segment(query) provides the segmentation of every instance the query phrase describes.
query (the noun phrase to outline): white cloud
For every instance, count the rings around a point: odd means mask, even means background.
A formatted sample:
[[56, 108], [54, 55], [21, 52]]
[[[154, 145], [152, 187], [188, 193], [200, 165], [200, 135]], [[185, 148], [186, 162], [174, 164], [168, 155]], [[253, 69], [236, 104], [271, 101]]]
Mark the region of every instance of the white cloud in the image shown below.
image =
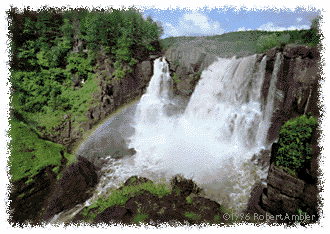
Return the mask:
[[238, 28], [237, 32], [238, 31], [251, 31], [252, 29], [251, 28], [245, 29], [244, 25], [243, 27]]
[[302, 18], [300, 17], [298, 18], [296, 18], [297, 23], [298, 22], [302, 21]]
[[274, 23], [270, 22], [266, 23], [268, 24], [264, 24], [260, 26], [257, 30], [268, 31], [278, 31], [291, 30], [295, 30], [308, 29], [311, 28], [307, 25], [293, 25], [286, 28], [284, 27], [275, 26]]
[[223, 34], [224, 32], [219, 22], [210, 20], [209, 17], [199, 12], [195, 11], [187, 13], [186, 13], [181, 17], [179, 19], [179, 23], [177, 27], [172, 26], [174, 25], [169, 24], [165, 24], [165, 34], [169, 35], [170, 36], [193, 35], [210, 35], [214, 34], [216, 35]]
[[165, 23], [164, 28], [163, 26], [164, 30], [164, 34], [172, 36], [179, 36], [179, 33], [176, 28], [169, 23]]

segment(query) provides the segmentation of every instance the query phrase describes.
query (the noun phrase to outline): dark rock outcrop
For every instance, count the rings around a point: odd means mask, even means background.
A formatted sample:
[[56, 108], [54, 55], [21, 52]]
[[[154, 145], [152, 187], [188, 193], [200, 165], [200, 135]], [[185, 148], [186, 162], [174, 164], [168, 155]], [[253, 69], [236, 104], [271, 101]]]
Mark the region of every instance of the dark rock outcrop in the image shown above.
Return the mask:
[[48, 220], [50, 218], [54, 215], [64, 210], [68, 210], [76, 205], [84, 202], [92, 196], [91, 190], [95, 187], [99, 180], [98, 175], [96, 172], [98, 168], [97, 168], [90, 162], [86, 159], [78, 155], [78, 161], [68, 166], [64, 172], [61, 178], [56, 185], [53, 191], [53, 195], [44, 218], [44, 220]]
[[[136, 223], [140, 221], [152, 225], [156, 225], [164, 223], [174, 224], [178, 222], [182, 224], [201, 224], [206, 222], [217, 223], [226, 222], [223, 216], [224, 212], [220, 204], [211, 200], [200, 196], [198, 192], [202, 192], [193, 181], [184, 179], [180, 176], [177, 175], [172, 181], [172, 192], [161, 197], [146, 190], [142, 189], [137, 193], [131, 195], [131, 196], [124, 205], [114, 205], [107, 208], [97, 215], [93, 222], [95, 224], [102, 223], [111, 224], [116, 223], [129, 224]], [[123, 187], [119, 188], [120, 190], [127, 186], [137, 186], [144, 183], [148, 183], [153, 182], [146, 178], [135, 176], [131, 176], [125, 183]], [[83, 218], [82, 211], [77, 214], [72, 222], [76, 222]]]
[[[52, 190], [56, 183], [58, 174], [53, 169], [57, 166], [51, 165], [42, 169], [32, 178], [32, 182], [28, 183], [27, 182], [29, 178], [26, 177], [12, 183], [11, 186], [9, 198], [11, 201], [8, 208], [10, 212], [10, 221], [14, 224], [22, 224], [27, 221], [33, 223], [37, 223], [42, 221], [41, 213], [44, 211], [47, 201], [47, 199], [50, 195]], [[64, 156], [64, 152], [61, 152], [62, 157], [59, 172], [63, 170], [67, 162], [66, 158]]]
[[169, 64], [170, 72], [172, 78], [175, 73], [179, 81], [174, 83], [174, 88], [175, 94], [187, 97], [190, 97], [194, 90], [200, 78], [201, 72], [217, 60], [217, 57], [208, 53], [207, 53], [200, 48], [190, 47], [186, 47], [182, 46], [177, 48], [169, 48], [165, 53], [165, 57]]
[[319, 216], [317, 211], [318, 201], [318, 192], [317, 184], [308, 184], [303, 180], [295, 176], [290, 175], [289, 173], [278, 167], [272, 164], [269, 171], [267, 181], [267, 189], [265, 189], [261, 196], [261, 203], [265, 210], [269, 212], [274, 215], [281, 215], [284, 217], [288, 214], [290, 218], [286, 220], [279, 219], [278, 222], [292, 223], [295, 221], [291, 217], [298, 214], [298, 209], [299, 209], [307, 213], [313, 223], [317, 221]]
[[277, 220], [280, 222], [293, 223], [292, 215], [297, 215], [299, 209], [306, 213], [310, 218], [312, 223], [317, 222], [319, 216], [318, 205], [319, 207], [318, 193], [319, 195], [318, 182], [319, 169], [318, 165], [320, 154], [320, 150], [317, 143], [320, 136], [320, 130], [318, 128], [312, 132], [312, 136], [307, 141], [312, 150], [310, 155], [311, 159], [307, 160], [303, 167], [294, 175], [291, 174], [283, 168], [276, 166], [276, 159], [278, 150], [280, 146], [278, 143], [273, 143], [271, 153], [270, 161], [271, 165], [268, 173], [267, 182], [267, 186], [261, 195], [260, 203], [263, 208], [264, 209], [274, 215], [289, 215], [290, 218], [283, 220]]
[[[320, 118], [320, 109], [318, 106], [318, 94], [320, 90], [319, 82], [321, 78], [320, 61], [320, 53], [317, 48], [311, 48], [310, 46], [304, 45], [288, 44], [284, 48], [278, 47], [271, 49], [264, 54], [267, 58], [265, 78], [262, 89], [262, 95], [263, 109], [267, 104], [267, 97], [269, 90], [270, 82], [273, 75], [277, 75], [276, 90], [276, 95], [274, 103], [274, 111], [271, 121], [272, 123], [268, 131], [268, 142], [273, 142], [277, 137], [280, 128], [287, 120], [292, 119], [305, 113], [311, 112], [316, 118]], [[281, 59], [277, 74], [273, 74], [276, 56], [279, 52], [281, 55]]]

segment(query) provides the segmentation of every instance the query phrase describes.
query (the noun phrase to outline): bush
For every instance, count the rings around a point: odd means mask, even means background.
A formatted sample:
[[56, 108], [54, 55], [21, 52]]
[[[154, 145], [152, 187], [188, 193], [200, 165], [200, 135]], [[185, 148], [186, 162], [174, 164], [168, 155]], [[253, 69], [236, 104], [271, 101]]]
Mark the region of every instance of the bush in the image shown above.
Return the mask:
[[185, 197], [189, 196], [192, 193], [199, 195], [203, 190], [202, 188], [198, 187], [198, 186], [192, 179], [188, 179], [184, 178], [181, 174], [177, 174], [171, 178], [170, 183], [172, 187], [172, 191], [176, 192], [178, 196], [179, 195]]
[[282, 127], [280, 131], [279, 137], [279, 141], [280, 147], [277, 154], [276, 161], [276, 166], [282, 166], [288, 169], [293, 174], [297, 172], [303, 168], [306, 161], [310, 159], [310, 153], [312, 149], [308, 147], [311, 139], [311, 135], [318, 125], [315, 119], [308, 113], [309, 119], [305, 115], [295, 118], [297, 119], [287, 121]]
[[258, 53], [263, 53], [270, 49], [274, 48], [274, 47], [282, 45], [276, 34], [270, 34], [272, 35], [261, 36], [258, 40], [256, 44], [257, 49]]

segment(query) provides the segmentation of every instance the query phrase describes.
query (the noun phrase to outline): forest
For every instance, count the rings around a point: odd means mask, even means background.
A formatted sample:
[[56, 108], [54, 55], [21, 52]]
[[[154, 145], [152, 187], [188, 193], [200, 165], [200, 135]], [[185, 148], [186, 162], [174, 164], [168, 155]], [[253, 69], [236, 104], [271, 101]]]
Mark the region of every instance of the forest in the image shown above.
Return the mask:
[[[9, 130], [8, 134], [11, 139], [9, 146], [10, 155], [9, 161], [11, 183], [25, 177], [32, 178], [39, 170], [48, 165], [58, 165], [54, 170], [58, 170], [62, 151], [70, 164], [74, 157], [68, 153], [65, 146], [48, 141], [41, 132], [49, 132], [56, 127], [67, 114], [76, 119], [85, 119], [84, 115], [93, 101], [93, 93], [97, 92], [98, 87], [95, 78], [96, 58], [101, 50], [114, 62], [115, 72], [108, 82], [115, 82], [121, 79], [140, 61], [142, 56], [147, 56], [156, 50], [155, 45], [159, 41], [163, 31], [162, 27], [150, 17], [144, 18], [141, 12], [134, 7], [118, 9], [60, 9], [44, 7], [34, 12], [28, 7], [20, 11], [13, 7], [7, 12], [10, 44], [10, 76], [9, 81], [11, 85]], [[76, 88], [73, 81], [81, 83], [82, 87]]]

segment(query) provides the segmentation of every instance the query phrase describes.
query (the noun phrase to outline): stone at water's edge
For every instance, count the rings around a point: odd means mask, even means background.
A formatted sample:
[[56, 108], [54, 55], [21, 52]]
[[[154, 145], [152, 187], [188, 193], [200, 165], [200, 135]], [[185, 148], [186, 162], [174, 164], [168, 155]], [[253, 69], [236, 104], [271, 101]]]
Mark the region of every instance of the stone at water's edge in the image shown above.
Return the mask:
[[[223, 223], [228, 221], [220, 204], [191, 192], [194, 188], [191, 187], [179, 186], [183, 191], [180, 190], [181, 194], [187, 194], [184, 196], [178, 195], [174, 192], [160, 197], [146, 190], [141, 190], [138, 194], [134, 195], [123, 205], [114, 205], [107, 208], [96, 216], [97, 217], [93, 220], [94, 224], [103, 223], [109, 224], [113, 223], [132, 224], [135, 217], [137, 222], [139, 215], [144, 214], [144, 220], [138, 220], [150, 224], [172, 223], [179, 222], [184, 225], [186, 221], [190, 224], [199, 224], [208, 222], [213, 223]], [[143, 177], [133, 176], [126, 180], [124, 186], [137, 186], [137, 185], [152, 181]], [[83, 210], [74, 217], [73, 222], [77, 222], [84, 218], [82, 215]], [[188, 195], [190, 199], [186, 199]], [[120, 190], [124, 187], [122, 187], [117, 190]], [[188, 194], [185, 193], [189, 190]]]
[[84, 157], [78, 156], [78, 161], [68, 166], [64, 172], [63, 176], [58, 182], [53, 192], [52, 198], [48, 207], [44, 220], [48, 220], [56, 214], [64, 210], [67, 210], [72, 208], [76, 205], [84, 202], [89, 199], [93, 194], [89, 191], [96, 186], [99, 180], [96, 167]]
[[[273, 163], [269, 170], [267, 181], [267, 188], [261, 196], [261, 203], [263, 207], [274, 215], [280, 214], [284, 215], [288, 214], [293, 215], [298, 213], [298, 209], [307, 210], [307, 212], [310, 217], [314, 215], [313, 221], [316, 222], [318, 215], [317, 208], [318, 202], [317, 197], [318, 191], [317, 184], [308, 184], [303, 180], [296, 177], [292, 176], [278, 167]], [[288, 222], [295, 221], [290, 219], [286, 221]]]
[[[12, 183], [10, 188], [10, 192], [9, 199], [11, 201], [8, 208], [10, 213], [9, 221], [15, 224], [21, 224], [25, 221], [39, 222], [41, 218], [39, 214], [45, 206], [46, 201], [56, 182], [57, 173], [52, 170], [56, 167], [51, 165], [40, 170], [38, 174], [33, 177], [33, 181], [27, 184], [28, 178], [26, 177]], [[61, 152], [62, 157], [61, 161], [61, 165], [59, 169], [60, 173], [63, 169], [67, 162], [66, 158], [64, 156], [64, 152]]]

